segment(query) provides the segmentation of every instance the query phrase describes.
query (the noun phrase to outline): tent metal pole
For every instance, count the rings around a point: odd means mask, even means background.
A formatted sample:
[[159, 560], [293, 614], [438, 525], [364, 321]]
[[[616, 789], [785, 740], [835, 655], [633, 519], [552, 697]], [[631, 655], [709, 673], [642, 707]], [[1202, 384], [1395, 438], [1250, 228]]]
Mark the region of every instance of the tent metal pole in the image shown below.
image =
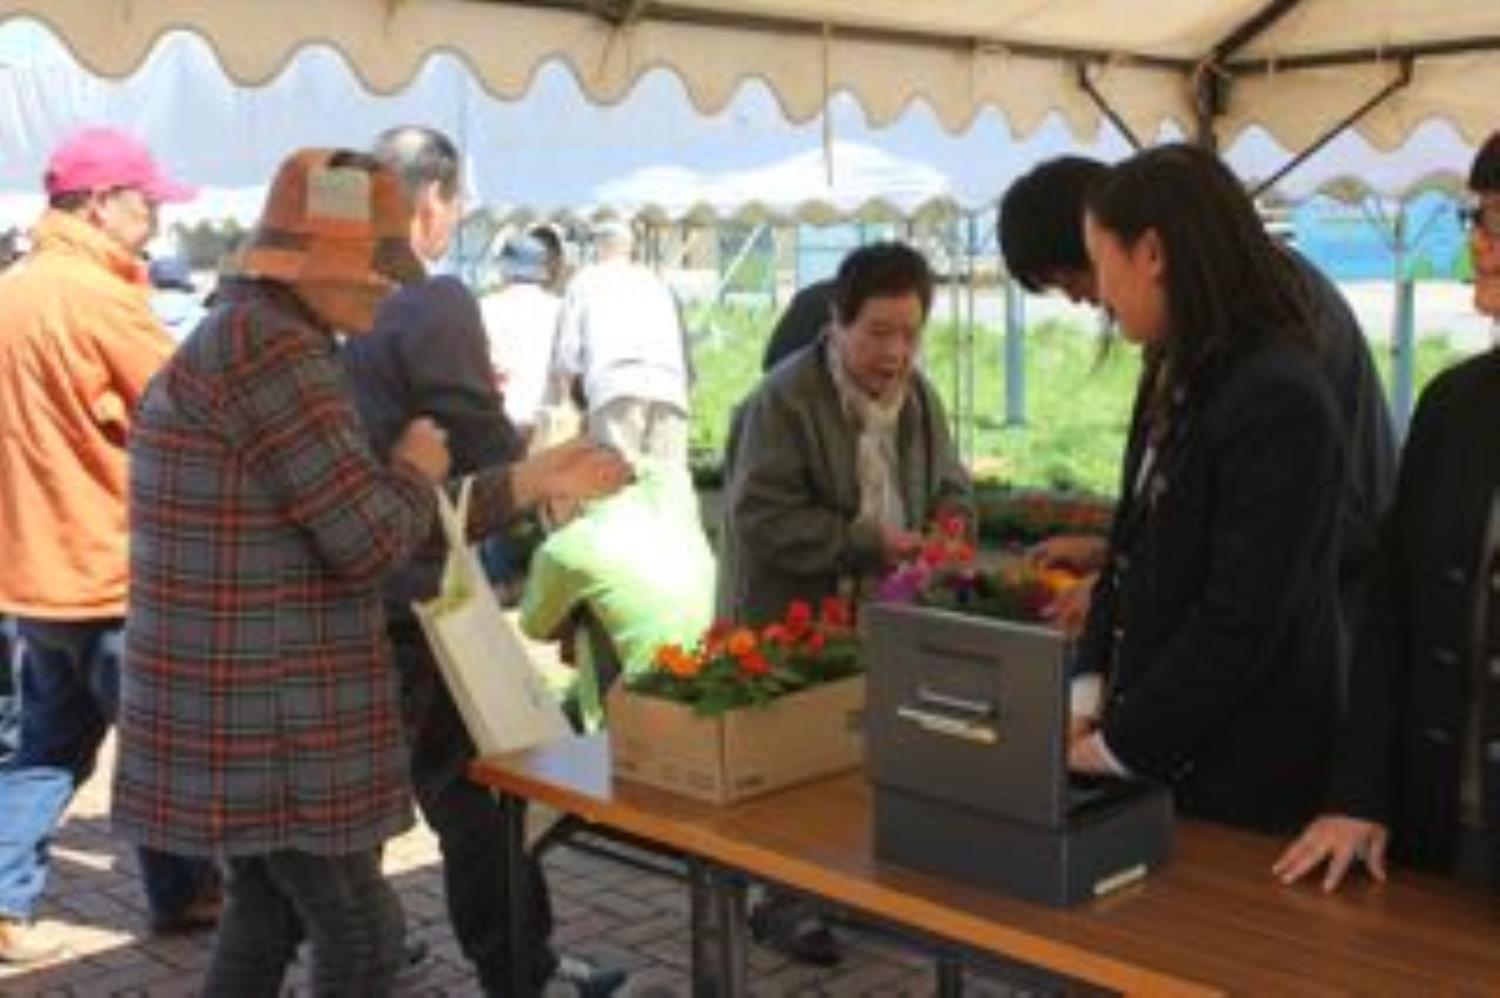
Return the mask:
[[1300, 166], [1333, 140], [1410, 83], [1413, 75], [1413, 61], [1409, 58], [1401, 60], [1397, 76], [1378, 92], [1324, 132], [1320, 137], [1290, 159], [1271, 176], [1257, 185], [1250, 193], [1252, 197], [1257, 197], [1271, 188], [1290, 172]]
[[975, 388], [976, 309], [977, 262], [978, 252], [977, 215], [973, 212], [967, 212], [966, 273], [967, 277], [966, 294], [964, 368], [964, 380], [966, 415], [965, 456], [971, 463], [976, 456], [977, 444], [977, 408]]
[[1229, 62], [1225, 67], [1236, 76], [1281, 74], [1292, 71], [1387, 63], [1407, 59], [1440, 58], [1500, 51], [1500, 34], [1469, 37], [1391, 46], [1379, 49], [1368, 48], [1328, 51], [1287, 56], [1283, 58], [1257, 58]]
[[1025, 311], [1024, 296], [1018, 283], [1013, 276], [1007, 276], [1004, 285], [1005, 325], [1005, 390], [1006, 426], [1018, 427], [1025, 425], [1026, 396], [1025, 359]]
[[1142, 149], [1143, 145], [1139, 138], [1094, 84], [1088, 73], [1088, 64], [1082, 60], [1075, 64], [1076, 80], [1079, 87], [1101, 113], [1121, 134], [1133, 149], [1137, 151]]
[[[985, 50], [1004, 51], [1015, 57], [1062, 60], [1084, 59], [1100, 63], [1180, 73], [1190, 70], [1190, 61], [1142, 52], [1122, 52], [1106, 47], [1095, 48], [1047, 44], [1007, 38], [842, 21], [783, 13], [761, 13], [690, 6], [653, 0], [634, 9], [631, 24], [658, 22], [713, 28], [736, 28], [785, 37], [823, 36], [829, 30], [842, 40], [946, 49], [966, 55]], [[502, 0], [506, 5], [571, 10], [592, 14], [612, 24], [618, 24], [619, 10], [600, 10], [593, 0]]]
[[952, 347], [951, 409], [949, 416], [953, 438], [961, 450], [964, 407], [962, 384], [962, 328], [961, 305], [956, 264], [960, 253], [959, 218], [950, 212], [942, 229], [945, 233], [946, 281], [949, 294], [949, 314], [953, 336]]
[[1415, 280], [1405, 271], [1409, 245], [1409, 218], [1406, 205], [1398, 202], [1393, 223], [1393, 287], [1394, 301], [1391, 349], [1392, 365], [1392, 408], [1398, 438], [1404, 438], [1409, 422], [1415, 395]]
[[1206, 149], [1217, 150], [1218, 140], [1215, 125], [1227, 108], [1229, 91], [1233, 81], [1233, 72], [1225, 66], [1232, 55], [1263, 34], [1287, 13], [1300, 4], [1303, 0], [1271, 0], [1213, 46], [1212, 50], [1191, 69], [1189, 77], [1192, 90], [1196, 125], [1195, 142]]

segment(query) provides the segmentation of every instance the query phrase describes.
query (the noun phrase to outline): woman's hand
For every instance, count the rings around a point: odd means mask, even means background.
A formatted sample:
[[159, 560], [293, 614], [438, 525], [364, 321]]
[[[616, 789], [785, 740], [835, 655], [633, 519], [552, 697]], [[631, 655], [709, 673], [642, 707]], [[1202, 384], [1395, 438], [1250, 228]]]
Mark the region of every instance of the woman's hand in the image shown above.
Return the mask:
[[1349, 869], [1357, 862], [1362, 862], [1374, 879], [1383, 883], [1386, 878], [1385, 856], [1388, 839], [1387, 829], [1379, 823], [1344, 815], [1328, 814], [1316, 818], [1282, 854], [1273, 866], [1272, 872], [1284, 884], [1292, 884], [1325, 862], [1327, 866], [1322, 883], [1323, 892], [1330, 893], [1337, 889]]
[[1082, 631], [1088, 617], [1093, 587], [1098, 578], [1096, 574], [1079, 580], [1077, 584], [1065, 589], [1049, 604], [1042, 611], [1045, 620], [1056, 628], [1068, 639], [1076, 639]]
[[1108, 549], [1107, 541], [1102, 537], [1084, 534], [1063, 534], [1051, 537], [1037, 543], [1027, 550], [1027, 562], [1036, 568], [1067, 568], [1081, 574], [1098, 573], [1103, 567]]
[[1069, 726], [1071, 738], [1068, 750], [1068, 768], [1073, 772], [1098, 775], [1122, 775], [1117, 763], [1106, 753], [1101, 736], [1091, 724], [1080, 719], [1070, 720]]
[[617, 452], [585, 439], [577, 439], [542, 452], [517, 464], [513, 473], [518, 505], [528, 505], [540, 501], [572, 501], [598, 498], [612, 494], [630, 482], [633, 476], [631, 466]]
[[921, 535], [882, 523], [880, 529], [881, 548], [883, 561], [886, 566], [894, 566], [911, 557], [920, 549], [922, 541]]

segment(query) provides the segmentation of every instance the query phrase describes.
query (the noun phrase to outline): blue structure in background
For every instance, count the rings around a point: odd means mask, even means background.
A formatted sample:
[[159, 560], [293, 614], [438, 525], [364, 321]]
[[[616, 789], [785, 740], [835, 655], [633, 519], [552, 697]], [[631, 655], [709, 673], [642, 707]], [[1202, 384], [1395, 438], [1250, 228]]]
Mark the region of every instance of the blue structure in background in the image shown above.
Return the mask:
[[794, 270], [796, 286], [800, 288], [835, 275], [842, 260], [850, 252], [867, 243], [894, 238], [895, 227], [886, 223], [850, 223], [824, 226], [801, 224], [797, 229], [795, 266]]
[[[1369, 205], [1344, 203], [1321, 195], [1308, 200], [1293, 211], [1292, 222], [1297, 248], [1336, 281], [1391, 280], [1395, 275], [1395, 238], [1391, 229], [1392, 215], [1383, 216]], [[1458, 201], [1444, 192], [1427, 191], [1406, 202], [1402, 227], [1406, 243], [1400, 275], [1410, 279], [1464, 279], [1470, 276], [1465, 237], [1457, 217]]]

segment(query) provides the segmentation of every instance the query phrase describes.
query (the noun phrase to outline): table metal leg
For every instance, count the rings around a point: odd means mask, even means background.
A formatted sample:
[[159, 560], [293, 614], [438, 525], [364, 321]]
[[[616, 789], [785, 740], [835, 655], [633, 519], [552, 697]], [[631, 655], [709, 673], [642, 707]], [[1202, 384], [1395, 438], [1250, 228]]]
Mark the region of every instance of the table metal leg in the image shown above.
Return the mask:
[[497, 798], [502, 819], [504, 846], [505, 880], [503, 893], [506, 913], [506, 964], [510, 993], [518, 996], [529, 994], [532, 987], [530, 971], [530, 953], [527, 945], [526, 922], [528, 917], [527, 892], [528, 868], [525, 845], [525, 800], [517, 796], [503, 793]]
[[718, 954], [719, 981], [723, 998], [744, 998], [749, 994], [748, 981], [748, 931], [745, 881], [743, 877], [733, 871], [718, 869], [712, 875]]
[[961, 955], [951, 951], [940, 951], [936, 958], [937, 992], [938, 998], [960, 998], [964, 990], [964, 962]]
[[711, 871], [703, 861], [695, 857], [687, 857], [687, 867], [690, 902], [690, 948], [692, 993], [695, 998], [717, 998], [720, 992], [717, 959], [717, 940], [713, 918], [713, 888]]

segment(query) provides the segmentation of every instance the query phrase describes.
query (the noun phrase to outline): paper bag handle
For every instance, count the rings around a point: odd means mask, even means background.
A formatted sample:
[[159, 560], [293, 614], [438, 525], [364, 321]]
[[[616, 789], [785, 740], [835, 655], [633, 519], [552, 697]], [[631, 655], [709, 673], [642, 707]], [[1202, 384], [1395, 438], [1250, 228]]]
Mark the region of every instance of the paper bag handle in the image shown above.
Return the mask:
[[437, 513], [445, 536], [451, 550], [462, 550], [468, 546], [467, 535], [468, 512], [473, 481], [473, 475], [462, 477], [459, 483], [457, 503], [449, 495], [447, 490], [441, 485], [436, 486], [437, 498]]

